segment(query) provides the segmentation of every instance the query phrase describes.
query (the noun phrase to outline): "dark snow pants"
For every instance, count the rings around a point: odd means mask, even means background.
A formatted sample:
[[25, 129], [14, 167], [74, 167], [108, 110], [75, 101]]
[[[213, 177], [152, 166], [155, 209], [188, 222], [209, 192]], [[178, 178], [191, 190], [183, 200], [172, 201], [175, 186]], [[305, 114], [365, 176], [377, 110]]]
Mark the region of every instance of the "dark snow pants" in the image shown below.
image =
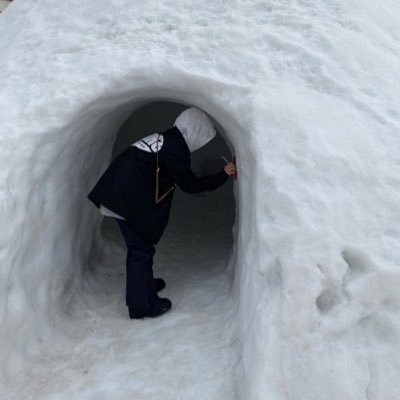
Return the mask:
[[156, 297], [156, 288], [153, 273], [153, 257], [155, 253], [155, 248], [153, 244], [141, 236], [133, 227], [123, 220], [116, 219], [127, 246], [126, 271], [126, 302], [127, 306], [140, 310], [148, 309], [153, 303]]

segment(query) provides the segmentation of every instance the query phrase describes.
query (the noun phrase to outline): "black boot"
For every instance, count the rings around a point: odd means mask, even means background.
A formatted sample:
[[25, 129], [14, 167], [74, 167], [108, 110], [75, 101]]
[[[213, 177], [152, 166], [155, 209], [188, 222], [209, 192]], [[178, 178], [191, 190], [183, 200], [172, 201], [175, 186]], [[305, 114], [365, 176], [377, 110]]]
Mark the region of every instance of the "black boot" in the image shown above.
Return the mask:
[[157, 298], [149, 308], [145, 309], [139, 309], [133, 306], [129, 306], [129, 315], [131, 319], [142, 319], [148, 317], [153, 318], [161, 315], [168, 311], [171, 308], [172, 304], [170, 300], [166, 298], [159, 298], [157, 295]]
[[154, 280], [155, 280], [156, 291], [158, 292], [162, 290], [166, 287], [166, 283], [163, 279], [159, 278], [155, 278]]

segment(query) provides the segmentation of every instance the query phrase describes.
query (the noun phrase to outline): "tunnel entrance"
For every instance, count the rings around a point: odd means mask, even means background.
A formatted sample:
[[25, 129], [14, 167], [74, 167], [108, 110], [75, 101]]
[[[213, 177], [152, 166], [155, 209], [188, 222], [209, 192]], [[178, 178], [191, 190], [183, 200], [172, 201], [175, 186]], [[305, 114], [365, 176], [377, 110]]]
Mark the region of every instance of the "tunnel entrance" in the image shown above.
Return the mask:
[[[161, 240], [157, 245], [153, 268], [155, 277], [160, 277], [167, 281], [167, 288], [160, 295], [170, 297], [174, 308], [184, 307], [191, 308], [190, 301], [185, 305], [184, 294], [188, 287], [198, 289], [200, 298], [202, 285], [213, 285], [220, 281], [231, 281], [232, 276], [226, 272], [233, 242], [232, 229], [235, 218], [235, 203], [233, 193], [233, 180], [229, 179], [223, 186], [214, 191], [197, 194], [188, 194], [177, 188], [175, 192], [168, 225]], [[172, 126], [177, 117], [188, 106], [177, 103], [164, 101], [157, 101], [145, 105], [133, 111], [117, 132], [112, 152], [112, 160], [132, 143], [147, 135], [165, 130]], [[108, 276], [108, 286], [110, 277], [114, 276], [116, 293], [119, 297], [118, 303], [123, 303], [126, 247], [117, 223], [113, 218], [104, 217], [101, 230], [104, 254], [110, 258], [100, 270]], [[230, 158], [232, 153], [224, 138], [225, 134], [217, 122], [213, 121], [217, 131], [217, 136], [205, 146], [192, 153], [191, 158], [191, 166], [194, 173], [199, 176], [220, 171], [225, 162], [221, 157]], [[117, 264], [118, 276], [113, 273]], [[205, 296], [210, 300], [212, 296]], [[107, 271], [109, 265], [111, 269]]]
[[[227, 183], [215, 191], [193, 195], [185, 193], [178, 189], [175, 194], [169, 224], [158, 247], [166, 250], [170, 247], [172, 242], [180, 237], [186, 240], [189, 247], [192, 241], [197, 240], [197, 246], [201, 245], [209, 248], [215, 253], [229, 251], [232, 245], [232, 228], [235, 216], [235, 205], [233, 193], [233, 183], [230, 178]], [[177, 103], [164, 101], [157, 101], [145, 105], [134, 111], [119, 129], [114, 144], [112, 154], [112, 160], [132, 143], [145, 136], [157, 132], [161, 132], [172, 126], [177, 116], [188, 106]], [[192, 153], [192, 168], [196, 175], [203, 175], [218, 171], [224, 164], [221, 156], [229, 158], [232, 152], [225, 140], [226, 135], [222, 127], [214, 120], [218, 135], [212, 141], [202, 148]], [[103, 236], [124, 246], [123, 240], [116, 223], [110, 218], [104, 218], [101, 229]]]
[[[216, 275], [223, 274], [228, 263], [229, 257], [233, 242], [232, 231], [235, 215], [235, 205], [233, 193], [233, 182], [230, 178], [223, 186], [214, 191], [192, 195], [185, 193], [178, 188], [175, 193], [168, 226], [160, 242], [156, 247], [156, 254], [154, 260], [154, 270], [155, 276], [161, 276], [168, 281], [168, 291], [172, 301], [174, 296], [179, 298], [186, 285], [193, 285], [194, 277], [200, 278], [205, 273], [204, 279], [219, 279]], [[113, 147], [112, 158], [114, 158], [133, 142], [149, 134], [156, 132], [161, 132], [172, 126], [176, 118], [187, 106], [177, 103], [162, 101], [147, 104], [134, 111], [119, 129]], [[212, 141], [202, 148], [192, 153], [192, 168], [195, 174], [202, 175], [218, 171], [225, 164], [221, 157], [230, 158], [231, 150], [225, 141], [223, 129], [214, 121], [217, 131], [217, 135]], [[111, 218], [103, 218], [101, 232], [105, 239], [116, 244], [125, 252], [125, 244], [116, 222]]]
[[[126, 247], [115, 220], [104, 217], [101, 228], [103, 252], [102, 260], [91, 273], [89, 281], [96, 283], [88, 288], [87, 295], [97, 331], [104, 333], [106, 339], [118, 344], [121, 353], [115, 354], [124, 383], [124, 395], [134, 398], [145, 397], [148, 393], [146, 385], [151, 385], [152, 399], [167, 394], [169, 398], [212, 399], [231, 399], [235, 397], [234, 370], [238, 356], [234, 346], [234, 306], [231, 294], [231, 275], [227, 270], [233, 243], [232, 227], [235, 219], [235, 203], [233, 193], [233, 180], [229, 179], [223, 186], [214, 191], [194, 195], [185, 193], [177, 188], [174, 197], [168, 226], [156, 248], [154, 260], [154, 276], [164, 278], [168, 286], [159, 294], [172, 300], [172, 309], [160, 318], [141, 321], [129, 321], [124, 301]], [[187, 106], [169, 102], [153, 102], [135, 110], [120, 128], [116, 136], [112, 157], [116, 156], [133, 142], [149, 134], [162, 131], [172, 126], [176, 118]], [[197, 176], [215, 172], [224, 166], [221, 156], [229, 157], [231, 152], [224, 139], [224, 131], [216, 124], [218, 136], [205, 146], [192, 154], [192, 169]], [[94, 348], [89, 338], [86, 346]], [[102, 361], [103, 368], [108, 370], [108, 366]]]

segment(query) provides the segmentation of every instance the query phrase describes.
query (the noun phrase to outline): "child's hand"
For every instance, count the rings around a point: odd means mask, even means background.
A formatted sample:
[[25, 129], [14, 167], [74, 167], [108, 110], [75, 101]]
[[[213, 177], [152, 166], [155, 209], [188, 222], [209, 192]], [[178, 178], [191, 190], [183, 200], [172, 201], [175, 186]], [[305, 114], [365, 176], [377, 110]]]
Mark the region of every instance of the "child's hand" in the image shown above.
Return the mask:
[[224, 168], [225, 173], [229, 176], [233, 176], [236, 180], [237, 174], [237, 172], [235, 163], [231, 162], [230, 162], [226, 164]]

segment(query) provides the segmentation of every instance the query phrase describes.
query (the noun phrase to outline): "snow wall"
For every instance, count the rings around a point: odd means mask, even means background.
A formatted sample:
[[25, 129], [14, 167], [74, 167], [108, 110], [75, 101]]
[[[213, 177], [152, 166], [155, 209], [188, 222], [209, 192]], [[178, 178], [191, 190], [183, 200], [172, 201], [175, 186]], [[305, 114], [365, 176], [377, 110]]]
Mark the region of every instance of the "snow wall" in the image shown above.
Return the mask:
[[235, 188], [237, 208], [235, 230], [236, 244], [231, 263], [236, 270], [233, 294], [237, 303], [237, 332], [243, 354], [237, 372], [240, 399], [396, 399], [400, 366], [400, 269], [400, 223], [399, 101], [400, 39], [397, 27], [400, 5], [393, 0], [383, 3], [334, 0], [328, 4], [303, 1], [206, 1], [199, 3], [185, 0], [141, 3], [126, 0], [53, 2], [49, 0], [15, 0], [0, 17], [0, 58], [2, 74], [0, 91], [1, 237], [0, 305], [1, 371], [6, 380], [25, 368], [56, 331], [54, 322], [64, 317], [68, 302], [80, 288], [83, 273], [99, 251], [99, 215], [84, 197], [110, 159], [112, 145], [119, 126], [136, 107], [159, 99], [201, 107], [222, 125], [235, 151], [240, 175]]

